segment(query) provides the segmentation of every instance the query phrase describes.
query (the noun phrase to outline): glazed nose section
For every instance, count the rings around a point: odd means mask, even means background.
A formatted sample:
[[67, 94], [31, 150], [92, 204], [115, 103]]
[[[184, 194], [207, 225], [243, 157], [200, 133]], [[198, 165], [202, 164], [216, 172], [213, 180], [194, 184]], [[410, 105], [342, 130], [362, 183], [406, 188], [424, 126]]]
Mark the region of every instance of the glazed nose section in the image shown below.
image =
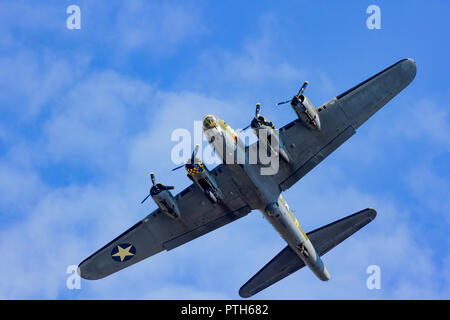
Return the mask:
[[214, 116], [212, 115], [208, 115], [204, 117], [203, 122], [203, 128], [204, 130], [208, 130], [216, 127], [216, 120]]

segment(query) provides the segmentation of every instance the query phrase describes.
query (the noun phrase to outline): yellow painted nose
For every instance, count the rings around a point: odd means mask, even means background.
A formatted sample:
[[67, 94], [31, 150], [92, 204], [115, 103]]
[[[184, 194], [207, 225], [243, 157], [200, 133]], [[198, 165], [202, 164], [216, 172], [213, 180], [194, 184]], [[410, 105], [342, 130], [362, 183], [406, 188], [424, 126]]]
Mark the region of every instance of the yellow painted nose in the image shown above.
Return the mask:
[[216, 121], [215, 117], [211, 115], [208, 115], [204, 117], [203, 122], [203, 129], [206, 130], [211, 129], [215, 127], [216, 127]]

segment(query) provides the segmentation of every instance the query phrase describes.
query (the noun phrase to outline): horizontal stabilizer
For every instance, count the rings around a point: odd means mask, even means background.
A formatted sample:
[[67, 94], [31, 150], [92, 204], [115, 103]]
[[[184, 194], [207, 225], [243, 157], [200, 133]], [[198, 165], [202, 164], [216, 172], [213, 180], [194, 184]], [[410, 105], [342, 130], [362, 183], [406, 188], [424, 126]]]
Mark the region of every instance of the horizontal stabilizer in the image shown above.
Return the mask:
[[[361, 211], [317, 229], [307, 234], [320, 257], [336, 246], [357, 231], [372, 221], [376, 216], [376, 211], [373, 209], [365, 209]], [[276, 256], [268, 263], [253, 277], [245, 284], [239, 290], [240, 297], [247, 298], [255, 294], [277, 282], [305, 266], [303, 260], [292, 250], [290, 246], [287, 246]]]

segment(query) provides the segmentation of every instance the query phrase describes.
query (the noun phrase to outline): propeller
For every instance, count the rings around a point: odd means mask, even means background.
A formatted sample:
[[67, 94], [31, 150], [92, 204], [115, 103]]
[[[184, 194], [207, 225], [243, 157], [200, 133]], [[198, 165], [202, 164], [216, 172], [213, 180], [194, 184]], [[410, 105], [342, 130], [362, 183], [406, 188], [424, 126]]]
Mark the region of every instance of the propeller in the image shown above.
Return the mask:
[[298, 96], [302, 95], [308, 84], [308, 80], [307, 82], [306, 80], [300, 89], [297, 95]]
[[155, 195], [165, 190], [171, 190], [176, 188], [173, 186], [166, 186], [157, 183], [153, 172], [150, 173], [152, 184], [152, 186], [148, 194], [141, 202], [142, 205], [151, 195]]
[[193, 152], [191, 156], [191, 164], [193, 164], [196, 156], [198, 152], [199, 148], [199, 144], [198, 143], [195, 147]]
[[[296, 96], [298, 97], [302, 95], [308, 84], [308, 80], [307, 82], [306, 80], [300, 89], [297, 95]], [[275, 104], [277, 105], [275, 106], [278, 106], [292, 101], [292, 99], [289, 100], [285, 101]]]
[[255, 119], [257, 119], [259, 117], [260, 113], [260, 103], [257, 103], [256, 106], [255, 115]]
[[260, 118], [260, 103], [257, 103], [256, 105], [255, 116], [252, 120], [252, 121], [248, 126], [241, 130], [243, 131], [247, 130], [250, 127], [255, 128], [253, 127], [257, 127], [260, 123], [259, 116]]
[[[192, 153], [190, 160], [191, 161], [187, 163], [193, 164], [195, 161], [195, 159], [199, 149], [199, 145], [198, 143], [195, 147], [194, 151]], [[172, 171], [178, 170], [179, 169], [185, 166], [187, 164], [182, 164], [184, 165], [181, 165], [172, 169]]]
[[156, 186], [156, 180], [153, 172], [150, 173], [151, 179], [153, 186]]

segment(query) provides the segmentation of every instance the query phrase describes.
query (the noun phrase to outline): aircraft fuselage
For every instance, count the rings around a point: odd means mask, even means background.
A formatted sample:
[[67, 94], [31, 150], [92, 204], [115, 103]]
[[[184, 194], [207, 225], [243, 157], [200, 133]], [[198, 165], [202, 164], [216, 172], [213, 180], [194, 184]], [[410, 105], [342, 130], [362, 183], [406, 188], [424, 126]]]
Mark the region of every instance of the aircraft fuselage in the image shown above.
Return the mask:
[[[203, 120], [203, 128], [208, 140], [216, 152], [222, 159], [223, 163], [231, 164], [230, 168], [235, 175], [239, 176], [246, 175], [252, 183], [259, 198], [258, 205], [252, 209], [257, 209], [261, 212], [277, 231], [280, 235], [315, 274], [320, 279], [324, 281], [331, 279], [329, 273], [316, 251], [311, 242], [301, 228], [297, 219], [282, 196], [278, 185], [267, 179], [261, 179], [261, 174], [258, 166], [247, 163], [238, 162], [239, 165], [234, 165], [237, 158], [245, 152], [245, 146], [239, 140], [236, 132], [221, 119], [213, 115], [206, 115]], [[264, 146], [268, 144], [260, 144]]]

